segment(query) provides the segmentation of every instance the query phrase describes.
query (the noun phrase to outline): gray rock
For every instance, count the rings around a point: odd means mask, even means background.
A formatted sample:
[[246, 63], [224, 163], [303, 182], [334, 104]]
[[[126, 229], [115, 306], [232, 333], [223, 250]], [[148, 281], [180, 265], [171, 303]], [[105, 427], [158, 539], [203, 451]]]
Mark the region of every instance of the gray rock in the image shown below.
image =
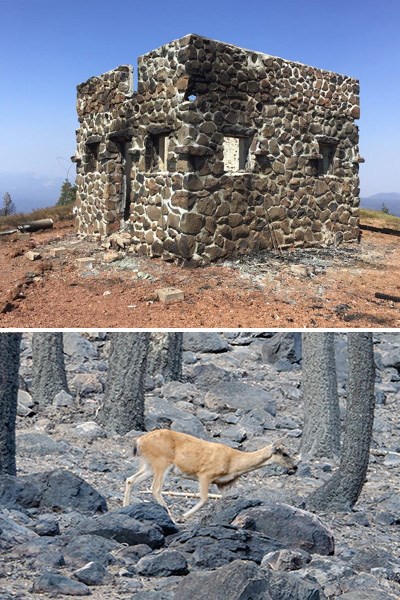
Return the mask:
[[270, 364], [274, 364], [280, 361], [285, 360], [291, 364], [300, 362], [302, 354], [301, 353], [301, 333], [277, 333], [269, 339], [263, 341], [262, 348], [262, 356], [263, 362]]
[[117, 541], [117, 542], [130, 545], [145, 544], [149, 545], [152, 549], [159, 548], [164, 544], [165, 539], [160, 527], [149, 522], [143, 523], [124, 514], [110, 512], [100, 516], [86, 519], [82, 522], [74, 529], [73, 533], [77, 535], [88, 534], [96, 535]]
[[25, 407], [30, 408], [30, 409], [34, 407], [34, 403], [31, 394], [24, 390], [20, 389], [18, 391], [18, 403], [22, 403]]
[[221, 383], [207, 393], [205, 397], [205, 404], [208, 409], [222, 411], [224, 410], [233, 411], [240, 409], [244, 412], [266, 412], [274, 416], [276, 413], [276, 403], [270, 394], [261, 388], [234, 381]]
[[0, 514], [0, 548], [10, 548], [17, 544], [28, 542], [38, 538], [38, 534], [21, 524], [16, 523], [13, 519], [9, 518], [4, 515]]
[[195, 527], [176, 535], [168, 547], [178, 551], [188, 557], [188, 561], [191, 565], [204, 569], [220, 567], [237, 559], [248, 560], [261, 563], [263, 557], [266, 553], [283, 548], [280, 544], [257, 532], [224, 525], [217, 525], [205, 527]]
[[[247, 508], [237, 512], [237, 519], [249, 518], [253, 520], [255, 525], [255, 530], [264, 534], [287, 548], [299, 548], [311, 553], [330, 555], [334, 553], [334, 541], [332, 533], [327, 527], [323, 525], [319, 518], [307, 511], [295, 508], [287, 504], [271, 502], [264, 502], [260, 506]], [[233, 524], [238, 522], [232, 519]]]
[[189, 570], [186, 558], [179, 552], [172, 550], [166, 550], [159, 553], [154, 553], [147, 555], [140, 559], [136, 565], [136, 572], [139, 574], [144, 576], [167, 577], [175, 575], [186, 575]]
[[378, 579], [370, 574], [364, 573], [360, 573], [342, 581], [341, 586], [343, 593], [340, 597], [340, 599], [344, 598], [346, 600], [398, 600], [398, 594], [394, 593], [391, 593], [381, 585]]
[[44, 456], [54, 454], [67, 454], [71, 451], [71, 447], [67, 442], [54, 440], [51, 436], [45, 434], [33, 433], [21, 433], [17, 435], [17, 454], [22, 456], [29, 455], [29, 456], [33, 455]]
[[72, 540], [68, 535], [64, 537], [68, 540], [65, 544], [63, 551], [67, 564], [71, 564], [75, 567], [81, 567], [92, 561], [99, 563], [106, 566], [116, 561], [110, 551], [120, 548], [120, 544], [114, 540], [109, 539], [96, 535], [73, 535]]
[[191, 383], [185, 383], [177, 381], [172, 381], [165, 384], [161, 387], [161, 393], [164, 398], [168, 399], [168, 401], [178, 402], [183, 400], [191, 402], [194, 397], [198, 396], [198, 391], [195, 386]]
[[230, 349], [228, 341], [222, 338], [221, 334], [210, 332], [205, 332], [197, 333], [185, 332], [183, 336], [183, 350], [195, 353], [216, 353], [225, 352]]
[[209, 422], [213, 422], [219, 419], [219, 415], [217, 412], [213, 412], [206, 409], [200, 408], [199, 408], [196, 413], [198, 418], [202, 421]]
[[251, 562], [240, 560], [235, 560], [229, 564], [212, 571], [201, 572], [193, 572], [186, 576], [182, 580], [174, 589], [174, 600], [186, 600], [193, 597], [197, 600], [209, 600], [217, 598], [220, 600], [255, 600], [259, 599], [268, 600], [272, 600], [272, 596], [268, 593], [267, 586], [267, 581], [261, 569]]
[[96, 358], [98, 354], [96, 346], [88, 340], [81, 336], [80, 334], [72, 332], [68, 332], [63, 334], [64, 353], [69, 356], [75, 358]]
[[362, 546], [358, 548], [353, 548], [354, 553], [349, 562], [350, 562], [351, 567], [358, 571], [369, 572], [373, 568], [377, 568], [379, 567], [389, 569], [400, 568], [400, 560], [396, 554], [392, 554], [388, 550], [378, 547], [374, 547], [372, 544], [367, 547]]
[[32, 590], [36, 593], [45, 593], [60, 594], [80, 596], [89, 595], [91, 594], [90, 589], [84, 584], [57, 573], [45, 572], [34, 581]]
[[355, 575], [355, 572], [348, 562], [340, 560], [336, 557], [325, 558], [321, 557], [314, 557], [310, 563], [297, 572], [304, 579], [315, 581], [322, 587], [327, 595], [332, 596], [340, 595], [341, 591], [341, 582], [342, 582]]
[[63, 390], [59, 392], [54, 396], [52, 403], [54, 406], [61, 407], [73, 406], [74, 404], [74, 398], [64, 390]]
[[171, 535], [176, 533], [179, 531], [177, 526], [171, 519], [166, 509], [155, 501], [146, 501], [134, 500], [129, 506], [123, 507], [113, 512], [116, 514], [123, 514], [139, 521], [147, 521], [159, 526], [165, 536]]
[[27, 391], [20, 389], [19, 388], [18, 393], [17, 412], [18, 416], [30, 416], [34, 414], [34, 403], [31, 396]]
[[27, 508], [32, 507], [46, 507], [54, 510], [67, 509], [76, 509], [85, 514], [93, 514], [106, 511], [107, 507], [105, 499], [93, 487], [78, 476], [68, 471], [61, 469], [20, 477], [4, 476], [0, 482], [0, 504], [13, 507], [19, 505]]
[[79, 581], [89, 586], [94, 586], [103, 584], [107, 578], [108, 574], [106, 569], [101, 563], [92, 561], [88, 563], [73, 573], [75, 578]]
[[195, 353], [190, 351], [184, 351], [182, 354], [182, 360], [183, 364], [192, 365], [192, 364], [196, 364], [198, 361], [198, 359]]
[[398, 371], [400, 371], [400, 356], [398, 347], [391, 347], [385, 344], [384, 349], [380, 349], [380, 362], [383, 367], [380, 368], [385, 369], [389, 367], [395, 368]]
[[400, 453], [394, 452], [388, 452], [384, 459], [384, 465], [390, 467], [399, 466], [400, 464]]
[[[173, 600], [177, 598], [174, 593], [167, 590], [159, 590], [155, 591], [151, 590], [142, 590], [135, 592], [134, 596], [131, 600]], [[14, 600], [13, 598], [9, 600]]]
[[221, 437], [227, 438], [234, 442], [241, 443], [247, 439], [247, 434], [246, 429], [241, 426], [237, 425], [238, 426], [233, 426], [221, 429], [221, 434], [220, 432]]
[[144, 544], [139, 544], [137, 545], [124, 547], [119, 553], [119, 557], [123, 559], [127, 564], [134, 564], [138, 562], [141, 558], [152, 552], [152, 549], [148, 545]]
[[107, 434], [102, 427], [93, 421], [87, 421], [76, 426], [74, 433], [78, 436], [92, 442], [93, 441], [100, 438], [106, 438]]
[[216, 385], [224, 381], [229, 381], [232, 379], [232, 375], [227, 371], [219, 367], [212, 363], [206, 363], [197, 365], [192, 369], [192, 376], [195, 381], [198, 388], [207, 389], [207, 390]]
[[188, 415], [184, 418], [174, 420], [171, 424], [170, 429], [176, 431], [189, 434], [202, 439], [210, 440], [210, 435], [209, 435], [201, 421], [195, 417]]
[[41, 518], [34, 526], [32, 530], [40, 536], [44, 536], [49, 537], [60, 535], [60, 528], [58, 523], [55, 519]]
[[377, 498], [376, 503], [380, 510], [388, 511], [394, 514], [400, 519], [400, 492], [395, 492], [394, 494], [390, 494], [389, 496], [385, 495], [384, 497]]
[[97, 374], [93, 373], [77, 373], [72, 379], [69, 384], [70, 391], [71, 391], [80, 396], [83, 397], [89, 396], [95, 394], [101, 394], [104, 390], [104, 386], [102, 381]]
[[158, 397], [151, 397], [147, 399], [146, 404], [145, 427], [147, 431], [159, 428], [165, 427], [169, 428], [171, 424], [174, 420], [186, 419], [188, 416], [187, 412], [180, 409], [173, 403]]
[[305, 580], [297, 574], [293, 573], [284, 573], [273, 571], [269, 569], [264, 571], [265, 576], [267, 580], [268, 591], [272, 600], [325, 600], [326, 597], [320, 586], [314, 582]]
[[265, 567], [269, 567], [274, 570], [283, 571], [291, 571], [300, 569], [310, 562], [312, 558], [310, 554], [304, 551], [298, 550], [283, 549], [278, 551], [266, 554], [262, 559], [261, 566]]

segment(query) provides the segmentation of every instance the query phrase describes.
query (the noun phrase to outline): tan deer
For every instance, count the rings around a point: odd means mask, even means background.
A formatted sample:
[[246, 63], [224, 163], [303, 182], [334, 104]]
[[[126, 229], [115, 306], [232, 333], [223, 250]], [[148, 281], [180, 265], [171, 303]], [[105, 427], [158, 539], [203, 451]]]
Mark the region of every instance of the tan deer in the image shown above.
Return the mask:
[[246, 452], [233, 449], [221, 443], [208, 442], [190, 435], [165, 429], [159, 429], [145, 434], [134, 441], [134, 455], [138, 455], [141, 459], [141, 466], [138, 472], [126, 480], [124, 506], [129, 505], [133, 486], [153, 477], [151, 490], [158, 503], [168, 509], [167, 505], [162, 496], [161, 491], [166, 475], [172, 470], [177, 474], [192, 479], [197, 479], [199, 483], [200, 495], [200, 501], [190, 510], [183, 514], [183, 518], [187, 518], [197, 512], [208, 500], [209, 485], [213, 483], [217, 485], [220, 490], [230, 485], [242, 475], [271, 463], [276, 463], [286, 468], [289, 474], [293, 474], [297, 469], [296, 463], [288, 454], [280, 440], [259, 450], [251, 452]]

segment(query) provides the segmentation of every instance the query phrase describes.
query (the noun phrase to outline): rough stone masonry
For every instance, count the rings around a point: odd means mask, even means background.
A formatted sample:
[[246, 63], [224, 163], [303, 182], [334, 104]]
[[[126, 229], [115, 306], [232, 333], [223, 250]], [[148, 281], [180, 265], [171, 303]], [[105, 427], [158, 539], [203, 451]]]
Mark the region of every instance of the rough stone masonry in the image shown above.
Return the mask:
[[216, 259], [253, 250], [337, 244], [359, 239], [359, 171], [358, 128], [354, 120], [359, 118], [359, 83], [352, 78], [224, 43], [190, 33], [139, 58], [137, 91], [133, 91], [133, 66], [122, 66], [78, 85], [77, 105], [80, 126], [77, 132], [77, 176], [78, 232], [106, 236], [121, 229], [130, 232], [132, 249], [139, 253], [171, 260], [178, 257], [191, 264], [205, 264]]

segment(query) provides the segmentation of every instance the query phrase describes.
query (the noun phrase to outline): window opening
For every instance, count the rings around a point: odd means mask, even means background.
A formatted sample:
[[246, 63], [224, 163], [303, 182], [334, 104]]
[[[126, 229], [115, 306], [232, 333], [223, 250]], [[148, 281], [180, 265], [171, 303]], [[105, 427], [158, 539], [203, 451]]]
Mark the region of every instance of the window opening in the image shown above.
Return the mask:
[[86, 144], [86, 172], [92, 172], [96, 171], [98, 167], [99, 151], [100, 142], [92, 142]]
[[323, 157], [319, 159], [318, 164], [318, 175], [323, 175], [327, 174], [332, 173], [333, 169], [333, 160], [335, 155], [336, 147], [332, 144], [320, 143], [319, 145], [320, 155]]
[[250, 145], [251, 142], [249, 138], [243, 137], [237, 137], [225, 136], [223, 142], [224, 164], [225, 171], [233, 172], [237, 172], [245, 170], [248, 162]]
[[129, 148], [130, 142], [120, 141], [116, 143], [121, 156], [121, 163], [123, 167], [123, 184], [121, 192], [122, 205], [123, 209], [123, 217], [125, 221], [129, 220], [130, 214], [131, 192], [132, 183], [131, 178], [132, 161], [132, 157], [129, 152]]
[[148, 138], [146, 157], [146, 170], [151, 171], [166, 171], [167, 169], [168, 148], [169, 144], [169, 138], [167, 134], [151, 135]]

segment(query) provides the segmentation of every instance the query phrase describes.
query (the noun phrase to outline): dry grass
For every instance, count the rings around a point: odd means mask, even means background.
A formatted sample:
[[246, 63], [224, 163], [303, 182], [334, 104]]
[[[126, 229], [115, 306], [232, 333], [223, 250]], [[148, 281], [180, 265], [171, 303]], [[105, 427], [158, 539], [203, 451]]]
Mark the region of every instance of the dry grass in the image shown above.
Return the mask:
[[33, 221], [49, 218], [53, 219], [55, 221], [60, 221], [72, 218], [72, 209], [74, 205], [60, 206], [56, 206], [38, 209], [35, 210], [30, 213], [21, 213], [0, 217], [0, 230], [4, 230], [11, 229], [23, 224]]
[[365, 224], [372, 225], [378, 227], [395, 229], [396, 230], [400, 230], [400, 217], [384, 213], [380, 211], [369, 210], [365, 209], [360, 209], [360, 218], [361, 224]]

